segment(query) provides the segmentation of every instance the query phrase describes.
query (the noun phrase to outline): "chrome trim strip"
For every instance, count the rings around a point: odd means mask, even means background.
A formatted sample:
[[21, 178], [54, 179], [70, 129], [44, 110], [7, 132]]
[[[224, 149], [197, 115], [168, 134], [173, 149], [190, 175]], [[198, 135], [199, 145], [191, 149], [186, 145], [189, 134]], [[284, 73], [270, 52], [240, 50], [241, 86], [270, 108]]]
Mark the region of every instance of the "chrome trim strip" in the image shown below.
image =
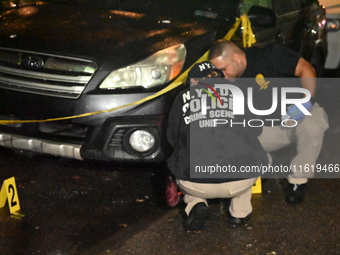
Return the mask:
[[[23, 88], [41, 90], [63, 93], [72, 93], [79, 94], [83, 92], [84, 86], [62, 86], [47, 84], [45, 84], [37, 82], [31, 82], [27, 81], [21, 82], [15, 79], [9, 78], [5, 78], [0, 76], [0, 87], [4, 87], [9, 89], [14, 86], [19, 87], [16, 89], [20, 91]], [[7, 83], [8, 85], [7, 87], [5, 84], [2, 83]]]
[[41, 55], [45, 56], [54, 57], [71, 60], [82, 61], [82, 62], [93, 63], [93, 61], [85, 59], [74, 57], [72, 57], [61, 55], [52, 54], [40, 52], [34, 51], [23, 50], [12, 48], [8, 48], [0, 47], [0, 50], [8, 51], [16, 53], [17, 52], [23, 53], [27, 53], [37, 55]]
[[22, 92], [27, 93], [31, 93], [31, 94], [48, 96], [55, 97], [73, 99], [78, 99], [80, 95], [79, 93], [74, 94], [70, 93], [63, 93], [56, 91], [50, 92], [52, 91], [46, 91], [46, 92], [40, 89], [36, 90], [22, 87], [20, 88], [13, 86], [4, 86], [0, 81], [0, 88], [6, 89], [9, 90]]
[[84, 83], [84, 84], [88, 83], [91, 78], [92, 75], [86, 76], [74, 76], [60, 75], [44, 73], [35, 72], [24, 70], [20, 70], [12, 68], [1, 66], [0, 67], [0, 72], [8, 74], [15, 76], [17, 76], [36, 79], [41, 79], [55, 81], [59, 82], [78, 83]]
[[57, 156], [73, 158], [73, 159], [84, 160], [81, 156], [80, 152], [82, 145], [74, 144], [61, 143], [27, 137], [14, 135], [5, 133], [0, 133], [0, 146], [6, 147], [12, 149], [26, 150], [31, 151], [37, 153], [45, 154], [49, 154]]

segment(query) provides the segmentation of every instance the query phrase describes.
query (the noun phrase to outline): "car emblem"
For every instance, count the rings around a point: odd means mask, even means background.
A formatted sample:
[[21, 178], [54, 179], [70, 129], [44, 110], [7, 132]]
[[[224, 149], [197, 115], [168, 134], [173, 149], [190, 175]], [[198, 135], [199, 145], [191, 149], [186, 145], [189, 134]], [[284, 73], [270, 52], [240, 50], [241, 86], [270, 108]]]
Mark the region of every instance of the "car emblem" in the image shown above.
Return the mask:
[[37, 56], [33, 55], [26, 55], [22, 57], [21, 61], [21, 65], [29, 69], [39, 69], [43, 67], [44, 63], [43, 59]]

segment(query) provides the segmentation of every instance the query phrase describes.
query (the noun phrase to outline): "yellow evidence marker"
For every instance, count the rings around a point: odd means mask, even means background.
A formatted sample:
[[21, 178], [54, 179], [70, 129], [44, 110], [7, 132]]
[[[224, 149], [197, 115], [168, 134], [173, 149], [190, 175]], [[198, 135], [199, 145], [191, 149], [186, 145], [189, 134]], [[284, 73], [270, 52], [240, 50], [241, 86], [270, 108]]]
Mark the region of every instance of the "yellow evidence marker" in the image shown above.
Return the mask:
[[257, 181], [255, 183], [252, 187], [252, 194], [255, 194], [262, 193], [262, 182], [261, 177], [258, 177]]
[[16, 185], [14, 176], [10, 178], [5, 180], [3, 183], [0, 193], [0, 208], [4, 207], [7, 199], [11, 215], [12, 214], [19, 214], [16, 212], [20, 210], [20, 207], [18, 195]]

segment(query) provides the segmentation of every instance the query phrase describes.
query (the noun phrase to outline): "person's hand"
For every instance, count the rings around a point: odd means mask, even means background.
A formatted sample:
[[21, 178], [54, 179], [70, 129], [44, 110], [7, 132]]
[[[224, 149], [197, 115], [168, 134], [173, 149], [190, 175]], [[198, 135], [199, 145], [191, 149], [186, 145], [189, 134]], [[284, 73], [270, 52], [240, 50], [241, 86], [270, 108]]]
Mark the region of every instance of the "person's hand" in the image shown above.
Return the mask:
[[[283, 118], [283, 119], [287, 119], [299, 121], [303, 119], [305, 116], [305, 115], [295, 104], [290, 106], [287, 109], [287, 113]], [[301, 104], [308, 110], [310, 110], [312, 108], [313, 104], [309, 101], [308, 102]]]

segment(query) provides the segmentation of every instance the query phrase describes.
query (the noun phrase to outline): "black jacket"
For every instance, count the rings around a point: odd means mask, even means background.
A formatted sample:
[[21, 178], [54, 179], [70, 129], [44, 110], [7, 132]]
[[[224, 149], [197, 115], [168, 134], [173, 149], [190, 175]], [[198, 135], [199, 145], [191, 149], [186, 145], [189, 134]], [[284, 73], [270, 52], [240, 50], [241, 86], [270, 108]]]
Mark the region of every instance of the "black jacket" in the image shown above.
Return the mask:
[[[189, 181], [203, 183], [220, 183], [255, 177], [259, 176], [259, 173], [254, 173], [238, 174], [226, 172], [217, 175], [206, 173], [192, 174], [198, 169], [202, 170], [204, 166], [228, 166], [239, 171], [241, 167], [247, 166], [268, 165], [268, 161], [267, 154], [259, 143], [258, 136], [261, 132], [262, 128], [251, 128], [247, 126], [237, 125], [230, 128], [230, 121], [237, 121], [246, 123], [244, 116], [229, 118], [222, 114], [224, 118], [218, 118], [229, 122], [225, 125], [218, 125], [214, 127], [210, 125], [212, 118], [201, 118], [199, 111], [194, 113], [193, 109], [190, 109], [190, 101], [196, 100], [193, 95], [193, 91], [187, 89], [178, 95], [173, 105], [169, 115], [167, 134], [168, 141], [173, 148], [173, 154], [168, 160], [168, 167], [176, 178]], [[215, 110], [210, 109], [207, 115], [212, 112], [221, 112], [219, 108]], [[225, 96], [223, 100], [227, 101]]]

